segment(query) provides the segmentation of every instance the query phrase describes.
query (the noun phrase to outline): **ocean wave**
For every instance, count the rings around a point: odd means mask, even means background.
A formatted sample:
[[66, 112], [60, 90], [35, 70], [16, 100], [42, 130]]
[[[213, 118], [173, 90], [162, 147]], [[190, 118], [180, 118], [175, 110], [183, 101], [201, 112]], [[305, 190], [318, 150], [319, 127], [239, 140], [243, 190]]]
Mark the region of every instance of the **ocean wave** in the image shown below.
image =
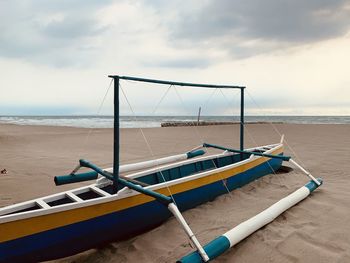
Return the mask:
[[[37, 125], [60, 126], [91, 128], [113, 128], [113, 116], [0, 116], [0, 122], [21, 125]], [[350, 124], [350, 116], [246, 116], [245, 119], [246, 123], [253, 122], [269, 122], [306, 124]], [[168, 122], [196, 122], [198, 117], [194, 116], [126, 116], [120, 116], [120, 128], [138, 128], [161, 127], [161, 123]], [[239, 122], [239, 116], [201, 116], [201, 121], [214, 122]]]

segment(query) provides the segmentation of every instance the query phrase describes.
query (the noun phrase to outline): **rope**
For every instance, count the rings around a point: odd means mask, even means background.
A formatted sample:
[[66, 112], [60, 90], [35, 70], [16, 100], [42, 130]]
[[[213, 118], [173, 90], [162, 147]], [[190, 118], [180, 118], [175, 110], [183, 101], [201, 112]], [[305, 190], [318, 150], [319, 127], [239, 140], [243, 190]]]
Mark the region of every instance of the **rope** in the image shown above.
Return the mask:
[[[185, 108], [184, 101], [179, 92], [177, 88], [176, 90], [176, 86], [174, 86], [175, 93], [176, 95], [179, 99], [180, 103], [182, 107], [185, 111], [185, 114], [189, 115], [189, 110]], [[194, 136], [197, 136], [195, 137], [200, 139], [201, 144], [202, 146], [204, 141], [203, 138], [200, 134], [198, 128], [197, 124], [196, 126], [197, 120], [192, 120], [194, 121], [190, 121], [193, 125], [191, 126], [194, 126], [196, 131], [197, 135]], [[213, 97], [217, 91], [218, 89], [219, 88], [215, 88], [210, 94], [209, 96], [204, 103], [204, 105], [209, 103], [209, 102]], [[209, 129], [210, 133], [212, 130], [213, 129]], [[175, 147], [176, 145], [172, 146]], [[200, 148], [202, 148], [201, 146]]]
[[[245, 129], [244, 129], [248, 135], [249, 137], [253, 142], [255, 146], [255, 148], [258, 148], [259, 146], [258, 144], [253, 137], [250, 132], [246, 125], [245, 124]], [[275, 171], [269, 162], [268, 161], [266, 162], [273, 173], [278, 180], [280, 185], [285, 185], [285, 183], [283, 182], [281, 182], [281, 178], [278, 176], [277, 175]], [[224, 93], [220, 90], [222, 95], [228, 104], [229, 106], [229, 101]], [[241, 123], [240, 120], [239, 123]], [[234, 115], [234, 112], [233, 113]]]
[[168, 89], [166, 91], [163, 95], [158, 103], [153, 110], [151, 114], [153, 114], [153, 116], [160, 105], [161, 103], [167, 95], [170, 90], [171, 89], [173, 85], [169, 85]]
[[[133, 108], [121, 84], [119, 86], [126, 101], [135, 119], [136, 122], [137, 118]], [[139, 129], [145, 142], [148, 149], [153, 158], [155, 156], [151, 146], [141, 127], [139, 127]], [[177, 205], [172, 193], [167, 183], [166, 186], [166, 187], [175, 205]], [[157, 104], [158, 106], [165, 97], [172, 85], [171, 84], [165, 93], [161, 98], [160, 102]], [[159, 170], [160, 173], [164, 182], [166, 182], [165, 178], [161, 170]], [[159, 167], [159, 165], [160, 164], [156, 163], [156, 167]]]
[[[193, 124], [195, 128], [197, 135], [202, 143], [202, 144], [204, 143], [204, 139], [203, 138], [200, 134], [198, 129], [193, 120]], [[227, 192], [232, 198], [231, 193], [228, 188], [226, 184], [226, 182], [224, 178], [220, 175], [221, 180]], [[181, 96], [175, 86], [176, 95], [177, 94], [184, 109], [185, 109], [186, 112], [187, 110], [185, 106], [184, 102]], [[211, 159], [211, 160], [213, 164], [216, 169], [218, 168], [213, 159]], [[211, 95], [208, 100], [211, 99], [212, 96]], [[212, 95], [215, 93], [213, 91]], [[217, 89], [216, 87], [215, 91]], [[205, 147], [206, 149], [208, 148], [206, 147]]]
[[[305, 167], [304, 163], [302, 161], [294, 150], [288, 143], [286, 139], [284, 139], [284, 141], [287, 146], [295, 156], [298, 161]], [[271, 122], [268, 122], [273, 128], [277, 134], [281, 137], [282, 135], [275, 125]], [[248, 95], [255, 105], [261, 110], [263, 109], [258, 105], [249, 92], [250, 91], [247, 91]]]
[[[301, 164], [305, 167], [304, 163], [302, 161], [294, 150], [288, 143], [286, 139], [284, 137], [284, 141], [286, 145], [290, 150], [292, 153]], [[262, 111], [263, 111], [262, 106], [261, 108], [247, 89], [247, 93], [249, 97], [255, 105], [257, 107]], [[275, 132], [281, 137], [282, 135], [275, 125], [271, 122], [268, 122], [269, 125], [271, 125]], [[298, 172], [297, 174], [294, 170], [291, 172], [297, 176], [298, 176]], [[280, 177], [284, 180], [285, 182], [285, 178], [284, 177]], [[266, 114], [264, 114], [265, 116], [266, 118]]]
[[[88, 140], [95, 129], [96, 128], [90, 127], [88, 131], [82, 144], [81, 144], [83, 149], [79, 152], [77, 153], [76, 158], [77, 160], [82, 153], [85, 147], [88, 141]], [[113, 82], [113, 80], [112, 78], [108, 86], [101, 102], [99, 105], [99, 106], [95, 115], [98, 116], [100, 113], [104, 103], [106, 99]]]
[[[298, 161], [304, 167], [306, 167], [303, 161], [302, 160], [295, 151], [290, 144], [286, 141], [288, 140], [284, 138], [284, 141], [286, 145]], [[254, 99], [252, 95], [251, 95], [249, 91], [247, 91], [249, 98], [252, 100], [256, 107], [258, 107], [262, 112], [262, 109]], [[268, 122], [279, 136], [281, 137], [282, 135], [275, 125], [271, 122]], [[297, 172], [293, 170], [293, 174], [298, 175], [298, 173]], [[265, 116], [266, 118], [266, 115]]]
[[[204, 102], [204, 105], [209, 104], [209, 103], [214, 96], [215, 94], [216, 96], [217, 91], [220, 90], [222, 90], [217, 88], [211, 93], [211, 94], [209, 98]], [[210, 136], [215, 129], [215, 127], [214, 126], [210, 127], [212, 126], [208, 126], [207, 129], [209, 131], [206, 135], [207, 137], [211, 137]]]
[[[180, 101], [180, 102], [186, 113], [187, 114], [188, 114], [188, 110], [186, 108], [183, 100], [181, 96], [178, 91], [177, 87], [175, 85], [174, 89]], [[194, 124], [196, 123], [195, 120], [192, 120], [191, 122], [195, 128], [195, 130], [197, 134], [197, 135], [202, 143], [204, 142], [204, 141], [198, 130], [198, 126]]]

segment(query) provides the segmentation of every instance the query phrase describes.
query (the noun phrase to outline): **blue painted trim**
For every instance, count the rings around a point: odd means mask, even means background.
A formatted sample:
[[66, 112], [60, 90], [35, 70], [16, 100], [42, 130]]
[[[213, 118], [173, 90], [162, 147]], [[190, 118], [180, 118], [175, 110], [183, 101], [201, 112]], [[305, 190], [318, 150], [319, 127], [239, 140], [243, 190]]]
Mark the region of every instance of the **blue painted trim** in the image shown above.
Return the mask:
[[[209, 243], [203, 247], [209, 258], [211, 260], [217, 257], [222, 254], [227, 250], [230, 248], [230, 243], [228, 239], [224, 236], [220, 236]], [[197, 250], [195, 251], [190, 254], [184, 257], [177, 261], [177, 263], [201, 263], [203, 262], [201, 257]]]
[[[0, 243], [0, 262], [35, 262], [55, 259], [68, 256], [96, 247], [115, 241], [131, 237], [160, 225], [164, 221], [172, 215], [165, 206], [155, 200], [148, 203], [84, 221], [65, 226], [10, 241]], [[173, 195], [180, 210], [183, 211], [190, 209], [206, 202], [214, 200], [218, 196], [227, 193], [227, 189], [233, 190], [242, 186], [267, 174], [272, 174], [271, 166], [275, 171], [281, 166], [282, 160], [276, 159], [272, 159], [267, 162], [261, 164], [249, 170], [226, 179], [226, 187], [225, 188], [222, 181], [216, 182], [184, 192]]]
[[[310, 194], [312, 192], [319, 187], [319, 185], [318, 185], [312, 180], [310, 180], [306, 185], [305, 183], [305, 187], [306, 187], [310, 190]], [[320, 185], [324, 184], [323, 183], [323, 182], [322, 178], [317, 178], [316, 180], [320, 182]]]

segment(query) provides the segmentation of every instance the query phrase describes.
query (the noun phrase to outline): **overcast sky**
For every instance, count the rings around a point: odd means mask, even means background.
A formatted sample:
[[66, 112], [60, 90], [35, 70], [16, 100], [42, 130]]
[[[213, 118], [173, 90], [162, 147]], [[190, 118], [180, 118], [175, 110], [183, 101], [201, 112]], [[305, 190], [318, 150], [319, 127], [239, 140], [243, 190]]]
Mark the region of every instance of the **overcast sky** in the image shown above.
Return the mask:
[[[172, 1], [150, 0], [128, 1], [79, 0], [0, 0], [0, 115], [13, 114], [96, 114], [110, 82], [107, 74], [115, 74], [193, 82], [245, 85], [248, 92], [246, 97], [248, 114], [277, 115], [350, 115], [350, 1], [326, 0], [216, 0]], [[136, 114], [195, 114], [196, 107], [203, 106], [205, 114], [230, 114], [238, 101], [236, 92], [187, 91], [171, 88], [164, 99], [159, 103], [168, 87], [152, 87], [126, 82], [122, 85]], [[112, 89], [100, 113], [109, 114], [112, 107]], [[128, 114], [128, 105], [122, 97], [122, 113]]]

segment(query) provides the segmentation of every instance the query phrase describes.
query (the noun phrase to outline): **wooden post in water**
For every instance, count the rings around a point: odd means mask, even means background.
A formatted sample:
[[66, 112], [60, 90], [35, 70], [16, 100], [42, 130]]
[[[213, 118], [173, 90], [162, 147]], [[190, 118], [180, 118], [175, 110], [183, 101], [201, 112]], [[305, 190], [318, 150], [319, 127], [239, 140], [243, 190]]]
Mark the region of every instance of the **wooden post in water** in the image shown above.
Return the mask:
[[201, 107], [199, 107], [198, 115], [197, 120], [197, 126], [199, 126], [200, 117], [201, 113]]

